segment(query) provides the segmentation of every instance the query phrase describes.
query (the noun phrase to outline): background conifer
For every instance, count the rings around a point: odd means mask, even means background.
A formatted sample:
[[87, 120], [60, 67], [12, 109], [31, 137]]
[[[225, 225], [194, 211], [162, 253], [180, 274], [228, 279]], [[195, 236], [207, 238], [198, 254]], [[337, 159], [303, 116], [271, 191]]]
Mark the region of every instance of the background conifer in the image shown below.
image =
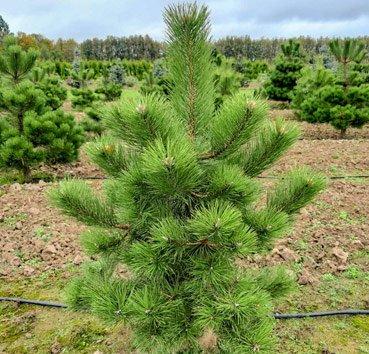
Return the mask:
[[369, 121], [369, 88], [366, 64], [360, 65], [367, 54], [364, 47], [363, 43], [351, 39], [347, 39], [343, 41], [335, 40], [330, 43], [330, 49], [332, 54], [338, 63], [339, 70], [335, 73], [328, 69], [309, 70], [309, 69], [303, 71], [303, 75], [298, 82], [293, 99], [293, 106], [298, 109], [297, 114], [304, 120], [313, 123], [329, 123], [340, 132], [341, 137], [345, 137], [346, 132], [349, 127], [355, 127], [360, 128]]
[[18, 44], [14, 37], [10, 36], [4, 38], [4, 48], [0, 57], [0, 73], [5, 84], [0, 88], [0, 107], [5, 111], [5, 115], [0, 118], [0, 167], [20, 170], [24, 181], [29, 181], [31, 173], [31, 168], [44, 161], [48, 163], [59, 162], [68, 162], [73, 160], [77, 157], [78, 149], [84, 139], [82, 130], [76, 123], [73, 116], [54, 109], [61, 105], [66, 96], [65, 90], [61, 88], [58, 79], [49, 77], [45, 78], [45, 74], [40, 68], [35, 69], [38, 53], [32, 50], [25, 51]]
[[269, 80], [266, 85], [266, 91], [270, 99], [286, 101], [290, 101], [293, 90], [296, 85], [297, 81], [301, 74], [301, 70], [303, 66], [302, 54], [300, 50], [300, 43], [290, 39], [288, 42], [281, 45], [281, 52], [274, 61], [275, 66], [274, 70], [271, 71]]

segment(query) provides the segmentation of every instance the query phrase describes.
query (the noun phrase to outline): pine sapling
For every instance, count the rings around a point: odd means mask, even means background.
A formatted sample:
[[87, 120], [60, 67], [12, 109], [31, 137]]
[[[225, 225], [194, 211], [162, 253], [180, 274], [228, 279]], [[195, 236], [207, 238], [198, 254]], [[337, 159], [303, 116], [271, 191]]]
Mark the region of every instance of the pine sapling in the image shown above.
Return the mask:
[[240, 269], [234, 264], [237, 258], [267, 250], [291, 228], [295, 215], [324, 188], [325, 178], [305, 169], [289, 172], [267, 193], [266, 203], [262, 203], [264, 187], [256, 177], [275, 162], [298, 139], [299, 133], [296, 127], [281, 120], [274, 122], [267, 120], [267, 103], [250, 94], [241, 91], [226, 99], [219, 109], [215, 109], [214, 67], [211, 58], [209, 13], [205, 6], [188, 4], [167, 7], [164, 16], [167, 27], [167, 52], [168, 74], [173, 85], [168, 99], [156, 95], [138, 96], [115, 103], [104, 112], [104, 122], [109, 134], [88, 148], [89, 156], [110, 175], [99, 194], [83, 181], [65, 181], [50, 193], [53, 201], [65, 213], [90, 226], [81, 238], [82, 246], [95, 260], [85, 264], [81, 275], [70, 284], [67, 294], [71, 308], [88, 310], [109, 322], [125, 322], [131, 326], [134, 334], [133, 346], [143, 353], [181, 353], [214, 352], [231, 353], [274, 352], [272, 301], [288, 292], [293, 283], [284, 270], [269, 268], [262, 270]]
[[350, 63], [359, 63], [366, 57], [365, 47], [363, 43], [355, 40], [346, 39], [342, 44], [337, 38], [329, 43], [329, 45], [331, 52], [335, 57], [338, 62], [342, 65], [343, 73], [343, 84], [346, 90], [349, 85], [348, 71]]
[[21, 172], [23, 181], [29, 181], [31, 176], [31, 168], [44, 161], [48, 163], [73, 161], [77, 156], [78, 150], [84, 139], [82, 129], [77, 126], [73, 116], [65, 114], [61, 111], [55, 109], [60, 106], [66, 93], [64, 89], [60, 87], [59, 81], [47, 78], [42, 70], [35, 68], [37, 53], [33, 51], [24, 51], [17, 43], [15, 37], [7, 37], [4, 41], [4, 49], [0, 57], [0, 72], [4, 79], [5, 85], [0, 88], [0, 105], [6, 114], [1, 118], [0, 131], [0, 167], [17, 169]]
[[369, 121], [369, 86], [366, 80], [365, 66], [358, 65], [362, 62], [366, 55], [363, 44], [354, 40], [348, 39], [342, 42], [334, 39], [330, 44], [330, 48], [339, 65], [340, 70], [337, 74], [327, 69], [309, 70], [303, 71], [303, 75], [297, 85], [293, 101], [294, 108], [298, 108], [298, 114], [302, 119], [312, 123], [329, 123], [335, 128], [339, 130], [341, 138], [344, 138], [349, 127], [355, 127], [360, 128]]
[[286, 43], [281, 45], [281, 52], [274, 61], [275, 67], [270, 73], [270, 79], [266, 84], [266, 91], [270, 99], [289, 101], [291, 100], [291, 96], [296, 85], [297, 81], [300, 76], [303, 65], [302, 54], [300, 50], [300, 43], [290, 40]]

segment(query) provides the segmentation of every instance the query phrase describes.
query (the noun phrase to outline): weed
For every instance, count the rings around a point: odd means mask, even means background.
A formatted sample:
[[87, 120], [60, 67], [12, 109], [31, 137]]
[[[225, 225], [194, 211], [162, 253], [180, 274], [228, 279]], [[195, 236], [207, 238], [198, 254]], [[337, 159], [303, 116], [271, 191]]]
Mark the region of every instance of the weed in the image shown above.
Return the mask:
[[46, 232], [44, 228], [41, 226], [39, 227], [37, 227], [34, 231], [35, 236], [46, 242], [52, 238], [52, 233], [50, 232]]

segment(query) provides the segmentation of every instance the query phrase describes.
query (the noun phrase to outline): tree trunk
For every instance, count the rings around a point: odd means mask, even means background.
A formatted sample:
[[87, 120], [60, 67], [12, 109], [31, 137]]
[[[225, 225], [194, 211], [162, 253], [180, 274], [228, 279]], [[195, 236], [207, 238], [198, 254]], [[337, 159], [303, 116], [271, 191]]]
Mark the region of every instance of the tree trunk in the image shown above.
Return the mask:
[[19, 112], [17, 116], [18, 124], [18, 130], [20, 134], [23, 134], [24, 130], [23, 117], [23, 112]]
[[345, 139], [346, 137], [346, 130], [348, 129], [345, 128], [343, 129], [341, 129], [340, 132], [340, 139]]
[[343, 63], [343, 68], [344, 84], [344, 90], [346, 93], [349, 85], [349, 84], [347, 68], [348, 63], [346, 62]]
[[23, 165], [21, 170], [23, 179], [23, 182], [26, 183], [30, 181], [31, 177], [31, 170], [29, 166], [25, 165]]

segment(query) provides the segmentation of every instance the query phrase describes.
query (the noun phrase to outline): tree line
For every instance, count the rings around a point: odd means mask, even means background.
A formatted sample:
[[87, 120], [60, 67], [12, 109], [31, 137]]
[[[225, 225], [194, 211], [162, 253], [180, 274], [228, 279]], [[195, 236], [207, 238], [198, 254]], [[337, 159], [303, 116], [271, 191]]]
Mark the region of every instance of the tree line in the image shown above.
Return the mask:
[[[79, 43], [73, 39], [63, 39], [51, 40], [40, 34], [28, 34], [20, 32], [16, 35], [19, 39], [19, 44], [25, 49], [33, 48], [39, 51], [41, 59], [48, 59], [73, 61], [77, 49], [83, 59], [109, 60], [116, 59], [143, 59], [154, 60], [162, 57], [165, 50], [165, 43], [160, 41], [155, 40], [148, 35], [134, 35], [126, 37], [109, 36], [104, 39], [94, 38], [85, 40]], [[217, 51], [227, 57], [244, 58], [251, 60], [265, 60], [270, 61], [274, 60], [279, 53], [282, 44], [287, 43], [289, 39], [285, 38], [266, 38], [254, 39], [247, 35], [243, 36], [229, 36], [213, 41], [214, 46]], [[326, 37], [314, 38], [307, 36], [301, 36], [292, 39], [297, 40], [301, 45], [301, 49], [309, 57], [316, 55], [323, 55], [329, 51], [329, 42], [333, 39]], [[3, 18], [0, 15], [0, 37], [9, 33], [9, 27]], [[366, 49], [369, 49], [369, 36], [363, 36], [355, 39], [358, 39], [365, 44]]]

